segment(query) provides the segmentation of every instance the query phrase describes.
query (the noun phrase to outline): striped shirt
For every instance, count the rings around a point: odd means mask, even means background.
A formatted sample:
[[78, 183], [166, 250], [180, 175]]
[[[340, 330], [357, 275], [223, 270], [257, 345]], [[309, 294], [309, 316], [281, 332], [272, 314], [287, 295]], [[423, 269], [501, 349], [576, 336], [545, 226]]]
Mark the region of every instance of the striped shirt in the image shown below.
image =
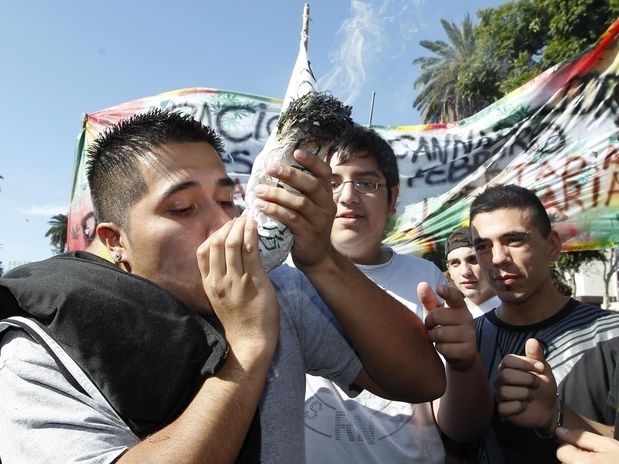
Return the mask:
[[[543, 347], [547, 362], [551, 367], [565, 401], [582, 414], [596, 421], [610, 425], [615, 423], [616, 409], [607, 404], [619, 349], [619, 314], [570, 299], [561, 311], [544, 321], [527, 326], [514, 326], [499, 320], [495, 310], [475, 319], [479, 351], [490, 383], [494, 385], [500, 363], [504, 356], [511, 353], [523, 356], [526, 339], [536, 338]], [[538, 438], [534, 430], [522, 428], [501, 420], [495, 410], [492, 425], [489, 430], [476, 445], [474, 462], [494, 464], [523, 462], [527, 464], [558, 462], [555, 455], [557, 446], [555, 440]]]

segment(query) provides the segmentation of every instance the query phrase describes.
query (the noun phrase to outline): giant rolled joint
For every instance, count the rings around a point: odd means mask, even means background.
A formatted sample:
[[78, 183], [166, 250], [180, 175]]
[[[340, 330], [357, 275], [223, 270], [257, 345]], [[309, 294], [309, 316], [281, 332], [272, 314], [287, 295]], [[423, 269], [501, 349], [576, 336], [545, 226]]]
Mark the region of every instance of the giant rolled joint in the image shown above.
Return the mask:
[[270, 164], [279, 163], [292, 166], [303, 171], [308, 171], [294, 160], [293, 154], [296, 149], [303, 149], [325, 161], [331, 153], [337, 137], [353, 124], [351, 116], [351, 108], [326, 92], [311, 91], [292, 101], [280, 116], [275, 134], [270, 135], [264, 147], [255, 159], [248, 182], [245, 199], [247, 208], [257, 222], [259, 238], [259, 250], [264, 268], [268, 271], [273, 269], [285, 261], [292, 248], [294, 240], [293, 235], [288, 227], [254, 207], [256, 197], [254, 192], [255, 186], [260, 184], [274, 186], [294, 192], [300, 195], [301, 193], [275, 178], [267, 174], [266, 169]]

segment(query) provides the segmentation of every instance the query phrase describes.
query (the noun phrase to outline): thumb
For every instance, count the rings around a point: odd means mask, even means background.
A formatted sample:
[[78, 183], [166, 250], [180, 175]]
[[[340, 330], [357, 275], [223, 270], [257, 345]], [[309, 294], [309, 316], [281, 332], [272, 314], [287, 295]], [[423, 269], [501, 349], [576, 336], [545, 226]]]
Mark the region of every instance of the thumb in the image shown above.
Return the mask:
[[545, 362], [545, 359], [542, 347], [539, 341], [534, 338], [531, 338], [526, 341], [525, 348], [525, 355], [530, 358], [543, 362]]
[[540, 372], [540, 373], [544, 371], [547, 365], [543, 351], [543, 349], [539, 341], [533, 338], [531, 338], [526, 341], [525, 348], [525, 356], [526, 356], [539, 362], [534, 363], [536, 367]]
[[430, 312], [437, 307], [442, 306], [441, 302], [430, 285], [426, 282], [420, 282], [417, 287], [417, 292], [419, 300], [423, 307], [426, 314]]

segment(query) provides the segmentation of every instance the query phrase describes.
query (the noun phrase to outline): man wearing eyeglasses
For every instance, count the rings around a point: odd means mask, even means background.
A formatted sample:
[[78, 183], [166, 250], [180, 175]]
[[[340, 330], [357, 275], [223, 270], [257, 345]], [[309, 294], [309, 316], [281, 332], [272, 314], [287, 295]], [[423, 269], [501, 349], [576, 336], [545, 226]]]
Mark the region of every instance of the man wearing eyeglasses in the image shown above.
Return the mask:
[[[434, 409], [431, 403], [412, 404], [387, 400], [365, 392], [351, 399], [332, 382], [320, 377], [306, 375], [305, 429], [306, 459], [307, 464], [352, 462], [359, 463], [374, 463], [401, 462], [430, 463], [445, 462], [445, 452], [441, 438], [441, 430], [455, 439], [469, 440], [490, 420], [491, 398], [477, 351], [472, 318], [465, 306], [458, 308], [438, 308], [427, 314], [426, 323], [431, 338], [446, 362], [448, 384], [441, 409]], [[338, 252], [349, 258], [373, 281], [424, 319], [423, 307], [417, 292], [418, 283], [425, 282], [436, 293], [446, 282], [441, 270], [431, 262], [414, 256], [399, 254], [381, 244], [388, 219], [396, 213], [396, 204], [399, 192], [399, 175], [396, 157], [390, 145], [374, 131], [360, 126], [355, 126], [341, 137], [329, 162], [332, 170], [332, 190], [337, 209], [331, 233], [331, 242]], [[369, 301], [367, 307], [358, 307], [360, 317], [372, 308]]]

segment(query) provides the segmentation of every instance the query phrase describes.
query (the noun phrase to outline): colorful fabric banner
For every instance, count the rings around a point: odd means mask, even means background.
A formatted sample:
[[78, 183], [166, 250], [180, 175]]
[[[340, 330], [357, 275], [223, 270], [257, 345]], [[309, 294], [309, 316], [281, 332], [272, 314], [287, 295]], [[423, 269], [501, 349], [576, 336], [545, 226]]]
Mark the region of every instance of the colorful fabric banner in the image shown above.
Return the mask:
[[[573, 60], [553, 67], [497, 102], [469, 118], [447, 125], [373, 126], [390, 143], [397, 154], [401, 177], [398, 212], [387, 233], [385, 243], [404, 253], [419, 254], [441, 250], [446, 236], [456, 227], [467, 224], [469, 203], [486, 185], [496, 183], [517, 183], [533, 190], [543, 199], [566, 250], [603, 249], [617, 246], [619, 235], [619, 144], [617, 136], [619, 117], [619, 20], [617, 20], [592, 49]], [[238, 184], [237, 201], [244, 202], [244, 188], [254, 160], [275, 128], [282, 102], [276, 99], [206, 88], [194, 88], [174, 91], [126, 103], [85, 116], [77, 148], [72, 199], [68, 225], [68, 246], [70, 250], [87, 249], [103, 256], [102, 248], [94, 238], [94, 219], [84, 172], [85, 150], [98, 133], [108, 125], [138, 112], [157, 107], [186, 111], [206, 124], [213, 126], [225, 139], [229, 156], [225, 161], [229, 172]]]
[[618, 18], [592, 49], [573, 60], [551, 68], [500, 100], [471, 117], [449, 125], [377, 128], [391, 144], [399, 157], [401, 195], [397, 219], [385, 242], [401, 252], [421, 255], [441, 248], [448, 234], [457, 227], [468, 224], [468, 208], [472, 200], [486, 185], [512, 183], [524, 186], [536, 192], [546, 207], [567, 251], [616, 247], [619, 240], [619, 143], [617, 139], [617, 126], [619, 122], [618, 79], [619, 65]]
[[230, 175], [237, 184], [235, 200], [242, 204], [244, 200], [244, 187], [250, 174], [254, 159], [264, 145], [269, 134], [275, 130], [281, 107], [281, 101], [276, 99], [229, 91], [206, 88], [191, 88], [168, 92], [122, 104], [90, 114], [85, 115], [77, 146], [70, 211], [68, 215], [68, 250], [87, 250], [109, 259], [108, 253], [96, 237], [94, 215], [85, 173], [86, 151], [88, 147], [105, 128], [121, 120], [153, 108], [169, 109], [190, 114], [205, 124], [215, 128], [225, 141], [228, 156], [223, 160]]

